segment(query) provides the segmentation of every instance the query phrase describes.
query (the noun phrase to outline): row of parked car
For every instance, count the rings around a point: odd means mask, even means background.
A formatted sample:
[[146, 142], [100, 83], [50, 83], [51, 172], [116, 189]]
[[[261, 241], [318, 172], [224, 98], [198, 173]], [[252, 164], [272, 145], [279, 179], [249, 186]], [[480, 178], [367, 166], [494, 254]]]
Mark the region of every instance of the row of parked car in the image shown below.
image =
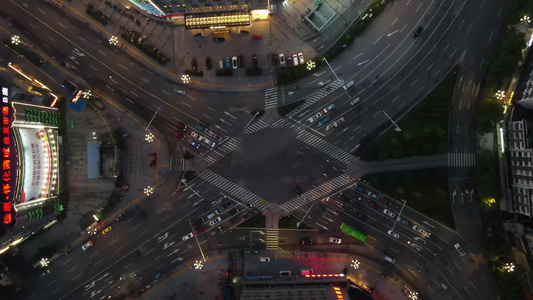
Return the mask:
[[[231, 69], [244, 68], [245, 64], [244, 55], [237, 55], [239, 56], [228, 57], [219, 60], [219, 68], [221, 69], [226, 68]], [[210, 57], [205, 57], [205, 66], [206, 70], [212, 70], [212, 61]], [[191, 62], [192, 70], [194, 71], [198, 71], [198, 60], [194, 57]], [[254, 54], [252, 56], [252, 66], [257, 69], [258, 66], [258, 56]]]
[[[213, 148], [216, 146], [217, 142], [223, 141], [223, 137], [219, 135], [207, 128], [207, 126], [201, 124], [197, 124], [195, 129], [204, 134], [208, 135], [209, 137], [204, 136], [193, 130], [190, 130], [190, 135], [198, 141], [191, 139], [189, 140], [189, 144], [198, 149], [201, 145], [199, 142], [202, 142]], [[181, 140], [185, 140], [187, 131], [189, 127], [181, 122], [176, 122], [175, 124], [178, 129], [174, 131], [174, 135]]]
[[300, 64], [304, 64], [305, 62], [303, 54], [301, 52], [297, 54], [288, 54], [286, 60], [284, 54], [279, 54], [279, 65], [282, 66], [286, 65], [289, 66], [297, 66]]

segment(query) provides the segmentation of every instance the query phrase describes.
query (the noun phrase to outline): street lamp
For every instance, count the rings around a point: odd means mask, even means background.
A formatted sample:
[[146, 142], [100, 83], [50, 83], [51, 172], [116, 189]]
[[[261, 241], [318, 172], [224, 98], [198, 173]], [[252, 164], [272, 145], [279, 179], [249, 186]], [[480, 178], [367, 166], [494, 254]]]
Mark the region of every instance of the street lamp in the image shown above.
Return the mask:
[[154, 187], [149, 186], [146, 188], [144, 188], [144, 194], [146, 194], [148, 196], [152, 194], [153, 194], [154, 190]]
[[90, 90], [84, 90], [82, 96], [83, 94], [83, 98], [86, 99], [92, 96], [92, 94]]
[[398, 214], [398, 216], [395, 220], [391, 228], [391, 231], [394, 230], [395, 225], [398, 220], [400, 217], [403, 210], [405, 206], [407, 201], [402, 199], [399, 200], [403, 201], [403, 204]]
[[199, 260], [198, 260], [194, 262], [194, 265], [195, 269], [202, 269], [203, 265], [203, 263]]
[[21, 41], [20, 42], [20, 37], [18, 35], [14, 35], [12, 38], [12, 40], [11, 40], [13, 44], [18, 45]]
[[394, 129], [399, 132], [401, 131], [401, 129], [390, 117], [383, 109], [382, 111], [386, 116], [393, 124], [396, 128]]
[[531, 23], [530, 17], [525, 15], [526, 16], [523, 16], [520, 20], [520, 22], [526, 24], [527, 26], [530, 22]]
[[49, 265], [49, 259], [45, 258], [42, 258], [39, 263], [40, 263], [41, 267], [43, 267], [43, 268]]
[[357, 259], [355, 260], [352, 259], [351, 265], [349, 265], [355, 269], [358, 269], [360, 267], [360, 263]]
[[315, 68], [316, 65], [314, 61], [307, 61], [307, 70], [310, 71], [314, 68]]
[[181, 76], [181, 79], [184, 84], [186, 84], [190, 82], [190, 76], [187, 74], [185, 74]]
[[145, 139], [148, 143], [149, 143], [153, 142], [154, 138], [154, 135], [150, 132], [146, 134]]
[[505, 97], [505, 91], [501, 90], [498, 90], [495, 95], [498, 100], [503, 100]]
[[507, 263], [503, 264], [503, 268], [502, 266], [503, 271], [510, 273], [510, 272], [514, 272], [515, 267], [513, 263]]
[[117, 45], [118, 43], [118, 38], [115, 36], [111, 36], [109, 40], [109, 43], [112, 45]]

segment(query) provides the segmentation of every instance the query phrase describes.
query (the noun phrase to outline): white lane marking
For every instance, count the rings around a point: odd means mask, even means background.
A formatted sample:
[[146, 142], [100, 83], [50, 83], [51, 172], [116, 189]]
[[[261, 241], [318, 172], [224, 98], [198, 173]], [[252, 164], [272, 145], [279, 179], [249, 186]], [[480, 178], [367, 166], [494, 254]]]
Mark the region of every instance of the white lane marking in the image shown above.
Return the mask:
[[399, 253], [399, 251], [391, 247], [389, 247], [389, 249], [397, 253]]
[[391, 25], [392, 27], [398, 19], [398, 16], [393, 22]]
[[473, 24], [472, 22], [466, 32], [466, 34], [468, 34], [470, 29], [471, 29], [471, 28]]
[[139, 97], [139, 95], [138, 95], [132, 91], [129, 92], [137, 97]]
[[34, 24], [29, 23], [27, 24], [29, 25], [35, 29], [37, 28], [33, 25]]
[[374, 43], [374, 46], [381, 38], [380, 36]]
[[86, 44], [87, 42], [84, 38], [80, 37], [79, 38], [85, 42]]
[[45, 12], [39, 8], [37, 9], [42, 13], [46, 15], [46, 12]]
[[424, 2], [421, 2], [417, 9], [414, 11], [417, 12], [419, 10], [423, 3]]
[[110, 79], [110, 81], [111, 81], [118, 85], [119, 83], [113, 79]]
[[118, 252], [120, 250], [125, 246], [123, 244], [122, 246], [115, 250], [114, 252]]
[[161, 91], [168, 95], [170, 95], [170, 93], [169, 93], [164, 90]]
[[104, 51], [98, 50], [101, 54], [106, 55], [106, 53], [102, 52]]
[[166, 216], [165, 218], [161, 219], [161, 222], [165, 221], [166, 219], [170, 217], [171, 216]]
[[361, 55], [363, 54], [361, 53], [357, 55], [352, 59], [354, 60]]
[[49, 37], [48, 38], [54, 42], [56, 42], [53, 38]]
[[79, 274], [73, 278], [72, 277], [72, 281], [73, 281], [82, 275], [80, 274]]
[[98, 252], [96, 252], [89, 257], [90, 258], [91, 258], [98, 254]]
[[207, 107], [208, 109], [214, 112], [215, 112], [217, 111], [212, 108], [211, 107]]
[[71, 259], [68, 259], [68, 260], [61, 264], [64, 265], [71, 261]]
[[197, 100], [195, 98], [187, 94], [186, 96], [194, 100]]
[[98, 71], [96, 70], [98, 69], [93, 66], [89, 64], [90, 67], [96, 71]]
[[121, 64], [117, 64], [126, 70], [128, 70], [126, 67]]
[[77, 266], [74, 266], [74, 267], [67, 271], [67, 273], [68, 273], [77, 268]]
[[[126, 98], [126, 100], [133, 104], [135, 104], [134, 101], [133, 101], [128, 98]], [[139, 225], [140, 225], [140, 224], [139, 223]]]
[[116, 239], [109, 243], [109, 245], [111, 245], [117, 241], [118, 241], [118, 238], [116, 238]]
[[142, 77], [140, 77], [141, 79], [148, 83], [150, 82], [146, 79]]
[[213, 119], [209, 116], [205, 114], [203, 114], [204, 116], [212, 120]]
[[185, 106], [192, 107], [190, 105], [182, 101], [182, 104], [187, 105]]
[[165, 208], [161, 208], [160, 210], [155, 213], [158, 214], [164, 210], [165, 210]]
[[66, 28], [66, 26], [59, 22], [57, 23], [64, 28]]
[[53, 281], [46, 285], [47, 286], [49, 286], [53, 284], [56, 280], [53, 280]]
[[51, 293], [53, 294], [58, 291], [59, 291], [61, 287], [58, 288]]
[[53, 49], [45, 43], [43, 43], [43, 45], [50, 49]]

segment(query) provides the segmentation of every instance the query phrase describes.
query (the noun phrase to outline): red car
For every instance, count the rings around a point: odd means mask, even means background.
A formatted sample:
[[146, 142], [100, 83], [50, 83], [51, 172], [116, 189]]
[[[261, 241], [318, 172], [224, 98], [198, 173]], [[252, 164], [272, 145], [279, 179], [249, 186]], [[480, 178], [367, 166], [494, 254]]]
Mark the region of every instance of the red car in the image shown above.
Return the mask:
[[182, 140], [184, 140], [186, 136], [181, 132], [176, 130], [175, 132], [174, 130], [174, 135], [178, 138]]
[[188, 127], [188, 126], [183, 124], [180, 122], [176, 122], [176, 124], [175, 124], [178, 129], [184, 132], [186, 132], [186, 131]]
[[249, 38], [252, 40], [260, 40], [263, 38], [259, 35], [253, 35]]
[[374, 202], [372, 200], [368, 200], [367, 203], [367, 205], [373, 208], [374, 209], [378, 209], [378, 205]]

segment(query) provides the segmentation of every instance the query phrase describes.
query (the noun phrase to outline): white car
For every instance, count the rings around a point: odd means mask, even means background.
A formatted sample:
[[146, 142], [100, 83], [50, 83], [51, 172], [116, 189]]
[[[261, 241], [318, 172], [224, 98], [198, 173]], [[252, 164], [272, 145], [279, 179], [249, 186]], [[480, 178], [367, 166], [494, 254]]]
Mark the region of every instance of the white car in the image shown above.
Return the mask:
[[185, 241], [186, 241], [194, 236], [193, 233], [194, 232], [191, 232], [182, 237], [182, 240]]
[[93, 242], [92, 241], [88, 241], [87, 243], [82, 246], [82, 250], [84, 251], [91, 247], [93, 244]]
[[296, 54], [294, 54], [293, 56], [292, 54], [293, 62], [294, 66], [298, 66], [299, 65], [298, 60], [298, 58]]
[[222, 221], [221, 217], [217, 217], [217, 218], [209, 222], [210, 225], [213, 226], [217, 224]]
[[330, 105], [323, 109], [324, 113], [327, 113], [336, 107], [335, 106], [334, 104], [330, 104]]
[[336, 121], [332, 124], [335, 127], [337, 127], [346, 121], [344, 117], [342, 117]]
[[392, 218], [394, 218], [396, 216], [394, 212], [393, 214], [393, 212], [388, 210], [389, 209], [385, 209], [384, 208], [383, 213], [391, 217]]
[[353, 100], [349, 102], [351, 103], [349, 104], [354, 105], [361, 101], [360, 98], [361, 97], [358, 97]]
[[280, 65], [285, 65], [285, 61], [284, 54], [279, 54], [279, 59]]
[[329, 237], [328, 242], [329, 240], [329, 243], [337, 244], [341, 244], [342, 243], [342, 239], [337, 237]]
[[193, 131], [192, 133], [191, 131], [191, 136], [197, 139], [200, 139], [201, 138], [200, 135]]
[[207, 139], [208, 138], [204, 138], [204, 142], [211, 147], [212, 147], [214, 148], [216, 144], [216, 143], [212, 141]]
[[388, 230], [388, 234], [393, 237], [397, 239], [399, 238], [399, 234], [391, 230]]
[[322, 115], [321, 113], [317, 113], [317, 114], [308, 119], [308, 120], [311, 124], [318, 120]]
[[303, 53], [298, 53], [298, 57], [299, 61], [300, 64], [304, 64], [304, 58]]
[[234, 56], [232, 58], [232, 65], [233, 69], [237, 69], [237, 58], [238, 57]]
[[408, 244], [412, 247], [416, 249], [417, 251], [421, 251], [424, 249], [421, 246], [415, 243], [413, 243], [409, 241], [408, 240]]
[[454, 246], [457, 251], [460, 255], [460, 256], [464, 256], [465, 254], [465, 253], [459, 244], [460, 243], [456, 243], [455, 245], [454, 243]]
[[412, 229], [415, 231], [419, 233], [424, 237], [426, 238], [427, 237], [430, 235], [428, 232], [422, 229], [415, 225], [414, 226], [413, 224]]

